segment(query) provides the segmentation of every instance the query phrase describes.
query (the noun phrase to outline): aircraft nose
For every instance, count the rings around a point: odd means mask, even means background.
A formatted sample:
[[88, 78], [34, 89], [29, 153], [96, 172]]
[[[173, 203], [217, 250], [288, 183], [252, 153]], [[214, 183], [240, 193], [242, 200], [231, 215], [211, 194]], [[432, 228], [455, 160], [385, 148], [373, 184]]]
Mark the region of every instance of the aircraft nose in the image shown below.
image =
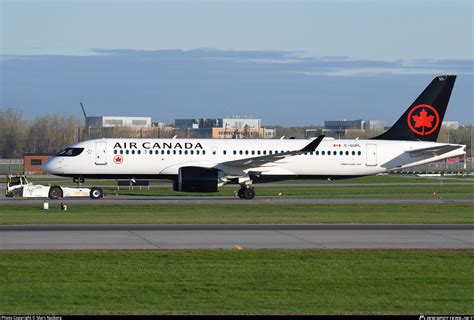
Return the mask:
[[60, 160], [59, 162], [58, 159], [52, 158], [51, 158], [42, 165], [42, 172], [52, 174], [59, 173], [59, 171], [61, 168]]
[[50, 159], [46, 161], [41, 167], [41, 171], [45, 173], [51, 173], [51, 165], [52, 159]]

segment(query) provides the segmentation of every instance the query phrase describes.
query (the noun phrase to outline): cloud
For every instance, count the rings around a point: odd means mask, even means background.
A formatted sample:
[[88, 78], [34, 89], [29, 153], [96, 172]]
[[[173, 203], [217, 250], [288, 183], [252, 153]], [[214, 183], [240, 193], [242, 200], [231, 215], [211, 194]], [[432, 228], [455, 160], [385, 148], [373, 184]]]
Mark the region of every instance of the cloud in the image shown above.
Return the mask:
[[447, 117], [454, 120], [470, 120], [465, 114], [472, 114], [473, 60], [438, 60], [428, 59], [391, 61], [355, 59], [343, 56], [331, 57], [313, 57], [301, 52], [220, 50], [203, 48], [191, 50], [158, 50], [154, 51], [119, 49], [92, 49], [90, 55], [72, 56], [55, 55], [15, 56], [1, 55], [0, 106], [22, 106], [32, 118], [38, 114], [56, 112], [81, 114], [77, 103], [82, 100], [92, 115], [151, 115], [155, 121], [172, 121], [176, 118], [197, 117], [215, 117], [231, 115], [262, 117], [264, 123], [288, 125], [317, 124], [329, 119], [352, 118], [380, 119], [389, 123], [398, 117], [403, 110], [434, 76], [441, 74], [456, 74], [460, 75]]

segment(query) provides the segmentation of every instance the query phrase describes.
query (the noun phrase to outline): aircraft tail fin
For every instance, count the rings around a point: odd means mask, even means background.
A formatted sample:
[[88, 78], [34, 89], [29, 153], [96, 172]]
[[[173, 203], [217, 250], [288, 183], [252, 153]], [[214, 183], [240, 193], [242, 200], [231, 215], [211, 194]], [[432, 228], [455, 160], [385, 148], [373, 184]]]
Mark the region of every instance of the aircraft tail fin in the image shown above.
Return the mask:
[[444, 75], [435, 77], [433, 80], [390, 129], [384, 133], [371, 139], [384, 140], [415, 140], [436, 142], [439, 132], [448, 104], [455, 81], [456, 75]]

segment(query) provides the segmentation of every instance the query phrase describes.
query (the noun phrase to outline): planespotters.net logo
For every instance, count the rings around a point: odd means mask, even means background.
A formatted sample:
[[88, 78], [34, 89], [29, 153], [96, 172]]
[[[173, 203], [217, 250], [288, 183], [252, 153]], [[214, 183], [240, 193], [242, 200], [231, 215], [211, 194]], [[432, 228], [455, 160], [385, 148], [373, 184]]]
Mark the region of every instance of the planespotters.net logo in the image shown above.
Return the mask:
[[411, 131], [418, 135], [424, 136], [429, 135], [436, 131], [440, 124], [440, 120], [438, 112], [433, 106], [426, 104], [419, 104], [411, 109], [407, 117], [407, 122], [409, 127]]
[[467, 316], [463, 315], [452, 316], [450, 315], [420, 315], [419, 318], [419, 320], [474, 320], [474, 315]]

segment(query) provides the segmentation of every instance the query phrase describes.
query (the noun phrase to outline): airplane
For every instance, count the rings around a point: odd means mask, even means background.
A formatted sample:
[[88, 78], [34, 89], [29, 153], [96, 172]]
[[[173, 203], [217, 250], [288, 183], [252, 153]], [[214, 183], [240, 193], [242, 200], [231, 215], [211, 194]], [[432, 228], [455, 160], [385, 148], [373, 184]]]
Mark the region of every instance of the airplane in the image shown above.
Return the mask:
[[[44, 164], [43, 170], [54, 175], [73, 178], [77, 181], [82, 181], [87, 178], [102, 179], [172, 179], [174, 191], [193, 192], [217, 192], [219, 188], [227, 184], [240, 184], [238, 195], [241, 199], [253, 199], [255, 195], [254, 183], [300, 179], [336, 179], [356, 177], [385, 173], [458, 156], [465, 155], [465, 145], [436, 142], [455, 81], [456, 75], [436, 76], [432, 81], [389, 130], [382, 134], [370, 139], [335, 139], [322, 136], [311, 139], [149, 139], [145, 138], [129, 139], [118, 139], [112, 138], [83, 141], [67, 147], [54, 156]], [[94, 198], [101, 198], [103, 194], [101, 188]]]

